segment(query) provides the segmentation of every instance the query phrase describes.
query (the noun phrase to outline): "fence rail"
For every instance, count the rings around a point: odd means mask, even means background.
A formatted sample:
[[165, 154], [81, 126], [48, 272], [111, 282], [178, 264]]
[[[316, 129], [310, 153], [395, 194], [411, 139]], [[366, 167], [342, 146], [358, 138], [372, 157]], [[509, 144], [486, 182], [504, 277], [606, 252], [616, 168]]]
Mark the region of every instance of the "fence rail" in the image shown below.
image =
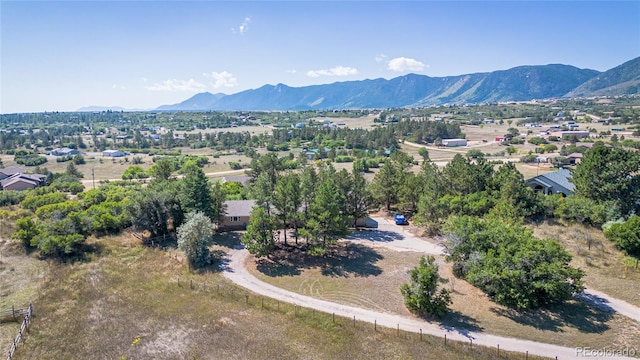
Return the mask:
[[1, 311], [0, 314], [11, 312], [14, 318], [19, 315], [16, 313], [20, 311], [20, 315], [24, 314], [24, 318], [20, 327], [20, 329], [14, 341], [13, 342], [8, 354], [7, 360], [12, 360], [12, 358], [18, 345], [22, 339], [23, 334], [27, 330], [31, 320], [33, 309], [31, 303], [28, 308], [18, 309], [13, 308], [10, 310]]

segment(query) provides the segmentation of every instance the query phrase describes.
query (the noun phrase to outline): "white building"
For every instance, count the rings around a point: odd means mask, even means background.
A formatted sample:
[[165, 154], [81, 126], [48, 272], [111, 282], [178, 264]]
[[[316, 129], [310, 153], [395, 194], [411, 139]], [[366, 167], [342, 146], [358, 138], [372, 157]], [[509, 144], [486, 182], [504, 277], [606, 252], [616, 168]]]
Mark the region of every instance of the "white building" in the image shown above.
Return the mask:
[[465, 139], [442, 139], [442, 142], [443, 146], [449, 147], [466, 146], [467, 146], [467, 140]]
[[102, 156], [113, 157], [122, 157], [128, 154], [128, 153], [117, 150], [104, 150], [102, 154], [104, 155]]

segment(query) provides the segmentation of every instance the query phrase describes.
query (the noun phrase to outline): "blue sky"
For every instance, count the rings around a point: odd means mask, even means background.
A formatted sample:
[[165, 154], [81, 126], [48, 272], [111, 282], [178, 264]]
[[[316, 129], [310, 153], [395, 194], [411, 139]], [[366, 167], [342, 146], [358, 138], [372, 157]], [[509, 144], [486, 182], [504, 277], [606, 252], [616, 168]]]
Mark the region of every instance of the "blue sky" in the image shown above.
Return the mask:
[[185, 2], [161, 1], [91, 1], [41, 2], [0, 0], [0, 113], [54, 111], [67, 111], [93, 105], [146, 109], [182, 101], [201, 91], [230, 94], [264, 85], [281, 83], [298, 86], [377, 78], [388, 79], [410, 73], [439, 77], [507, 69], [516, 66], [558, 63], [604, 71], [640, 56], [640, 1], [471, 1], [328, 1], [244, 2], [203, 1]]

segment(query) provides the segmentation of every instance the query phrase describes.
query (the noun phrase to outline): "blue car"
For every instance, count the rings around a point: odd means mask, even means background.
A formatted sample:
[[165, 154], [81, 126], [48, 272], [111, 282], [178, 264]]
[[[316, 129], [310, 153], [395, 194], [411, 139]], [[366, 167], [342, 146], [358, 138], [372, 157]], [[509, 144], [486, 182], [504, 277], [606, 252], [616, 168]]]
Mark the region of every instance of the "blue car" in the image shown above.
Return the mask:
[[395, 213], [394, 218], [396, 225], [404, 225], [408, 224], [408, 223], [404, 215], [402, 214], [396, 214]]

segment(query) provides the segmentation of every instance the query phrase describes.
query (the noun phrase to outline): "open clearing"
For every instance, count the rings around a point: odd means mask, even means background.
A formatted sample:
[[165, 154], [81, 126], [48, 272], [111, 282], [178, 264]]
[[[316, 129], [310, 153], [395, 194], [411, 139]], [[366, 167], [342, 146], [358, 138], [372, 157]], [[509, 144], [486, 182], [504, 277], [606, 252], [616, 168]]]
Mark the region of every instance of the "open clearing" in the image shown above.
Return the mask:
[[[273, 260], [261, 259], [247, 263], [250, 272], [261, 280], [291, 291], [317, 298], [394, 314], [408, 315], [398, 288], [409, 279], [405, 271], [417, 265], [422, 252], [398, 251], [390, 250], [386, 244], [394, 239], [383, 235], [381, 240], [372, 247], [362, 242], [340, 242], [327, 258], [313, 261], [302, 258], [289, 259], [276, 255]], [[456, 279], [451, 275], [451, 265], [444, 262], [439, 258], [441, 276], [450, 280], [448, 286], [454, 291], [451, 312], [441, 320], [441, 325], [464, 328], [474, 331], [551, 343], [566, 346], [616, 347], [622, 348], [640, 343], [640, 324], [626, 317], [606, 311], [576, 300], [542, 310], [537, 310], [520, 313], [492, 302], [483, 292], [462, 280]], [[376, 238], [367, 234], [367, 239]]]

